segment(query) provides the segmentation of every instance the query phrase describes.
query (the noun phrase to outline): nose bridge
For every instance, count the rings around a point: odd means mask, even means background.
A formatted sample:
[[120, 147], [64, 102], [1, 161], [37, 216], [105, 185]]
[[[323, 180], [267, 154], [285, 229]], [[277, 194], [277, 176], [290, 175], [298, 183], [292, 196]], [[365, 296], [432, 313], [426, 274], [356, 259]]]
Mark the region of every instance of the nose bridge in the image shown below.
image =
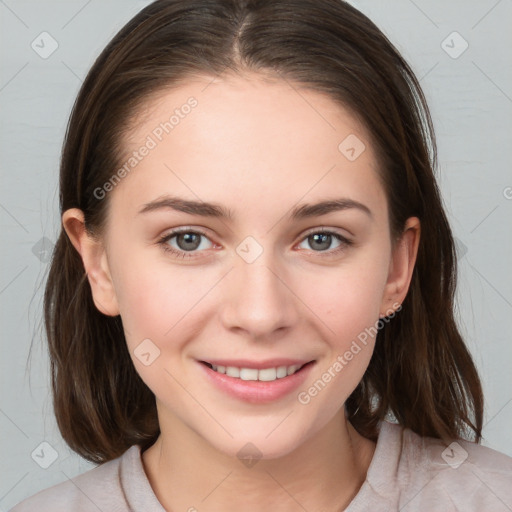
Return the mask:
[[254, 240], [245, 239], [237, 248], [234, 258], [234, 267], [228, 278], [228, 286], [223, 297], [222, 319], [226, 328], [240, 328], [249, 332], [251, 336], [258, 337], [269, 335], [275, 330], [292, 325], [297, 319], [295, 297], [287, 286], [283, 270], [271, 248], [267, 247], [263, 251], [263, 246]]

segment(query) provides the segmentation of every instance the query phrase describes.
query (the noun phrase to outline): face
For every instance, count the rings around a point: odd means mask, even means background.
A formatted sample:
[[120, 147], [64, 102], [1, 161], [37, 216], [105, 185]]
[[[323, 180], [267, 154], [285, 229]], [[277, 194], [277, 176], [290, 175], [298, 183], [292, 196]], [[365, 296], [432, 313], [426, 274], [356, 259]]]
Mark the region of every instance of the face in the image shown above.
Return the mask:
[[[286, 455], [343, 411], [343, 404], [363, 376], [373, 350], [372, 330], [381, 315], [390, 311], [392, 282], [400, 273], [392, 253], [386, 197], [378, 176], [378, 167], [367, 132], [345, 109], [320, 93], [292, 87], [285, 81], [268, 82], [257, 76], [194, 80], [152, 100], [125, 143], [127, 159], [137, 153], [124, 176], [108, 193], [108, 223], [104, 234], [106, 285], [91, 284], [97, 306], [121, 315], [130, 354], [137, 372], [156, 396], [160, 421], [191, 430], [214, 447], [233, 457], [249, 441], [267, 458]], [[294, 364], [304, 367], [291, 376], [281, 376]], [[330, 200], [330, 208], [311, 207]], [[218, 364], [217, 373], [204, 363]], [[231, 364], [229, 375], [218, 373]]]

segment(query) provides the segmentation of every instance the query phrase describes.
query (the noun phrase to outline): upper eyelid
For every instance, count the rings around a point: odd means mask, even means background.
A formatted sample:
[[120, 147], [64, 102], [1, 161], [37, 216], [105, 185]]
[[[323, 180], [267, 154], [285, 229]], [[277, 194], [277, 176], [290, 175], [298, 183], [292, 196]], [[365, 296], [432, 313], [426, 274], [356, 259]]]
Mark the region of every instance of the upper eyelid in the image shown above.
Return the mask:
[[325, 227], [321, 226], [323, 227], [313, 228], [310, 230], [306, 231], [306, 233], [302, 235], [302, 239], [312, 234], [321, 233], [336, 234], [340, 236], [345, 238], [349, 238], [350, 237], [346, 236], [337, 230], [338, 229]]

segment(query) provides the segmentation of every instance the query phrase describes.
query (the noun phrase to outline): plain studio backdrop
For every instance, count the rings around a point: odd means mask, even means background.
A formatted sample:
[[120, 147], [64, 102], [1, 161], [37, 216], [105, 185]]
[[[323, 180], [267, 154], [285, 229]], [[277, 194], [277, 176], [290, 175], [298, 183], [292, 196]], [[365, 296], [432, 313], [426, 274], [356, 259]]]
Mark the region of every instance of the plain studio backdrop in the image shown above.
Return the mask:
[[[52, 410], [47, 352], [41, 324], [42, 296], [50, 252], [59, 230], [58, 179], [59, 157], [69, 113], [79, 88], [94, 60], [111, 38], [132, 16], [150, 2], [138, 0], [110, 0], [48, 1], [0, 0], [1, 73], [0, 78], [0, 127], [1, 161], [0, 218], [2, 242], [0, 273], [1, 356], [0, 434], [0, 512], [8, 509], [25, 497], [95, 467], [67, 448], [58, 431]], [[438, 143], [439, 159], [438, 179], [459, 252], [458, 319], [480, 373], [486, 400], [483, 444], [512, 456], [512, 388], [510, 370], [512, 362], [512, 276], [510, 263], [512, 254], [512, 57], [512, 2], [508, 0], [451, 1], [397, 0], [392, 2], [350, 1], [378, 25], [407, 60], [420, 81], [431, 110]], [[33, 345], [29, 368], [27, 362], [31, 341]], [[45, 458], [37, 457], [43, 447]]]

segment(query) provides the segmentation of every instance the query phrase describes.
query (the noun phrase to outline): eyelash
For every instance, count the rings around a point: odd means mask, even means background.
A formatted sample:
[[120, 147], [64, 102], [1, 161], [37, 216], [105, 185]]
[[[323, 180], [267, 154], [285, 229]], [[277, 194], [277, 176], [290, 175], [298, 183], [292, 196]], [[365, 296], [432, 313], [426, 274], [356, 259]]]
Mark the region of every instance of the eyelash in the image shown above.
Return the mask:
[[[159, 238], [157, 243], [162, 246], [164, 251], [178, 257], [185, 258], [195, 258], [198, 256], [192, 256], [196, 251], [188, 251], [177, 250], [169, 246], [167, 242], [176, 236], [183, 233], [188, 233], [197, 234], [209, 238], [206, 233], [196, 228], [192, 229], [183, 228], [183, 229], [175, 230]], [[322, 257], [332, 257], [349, 247], [353, 245], [353, 241], [348, 239], [341, 235], [335, 232], [327, 230], [323, 228], [319, 228], [306, 234], [301, 240], [301, 243], [314, 234], [324, 234], [331, 235], [340, 242], [340, 246], [334, 250], [318, 251], [311, 251], [319, 254]]]

